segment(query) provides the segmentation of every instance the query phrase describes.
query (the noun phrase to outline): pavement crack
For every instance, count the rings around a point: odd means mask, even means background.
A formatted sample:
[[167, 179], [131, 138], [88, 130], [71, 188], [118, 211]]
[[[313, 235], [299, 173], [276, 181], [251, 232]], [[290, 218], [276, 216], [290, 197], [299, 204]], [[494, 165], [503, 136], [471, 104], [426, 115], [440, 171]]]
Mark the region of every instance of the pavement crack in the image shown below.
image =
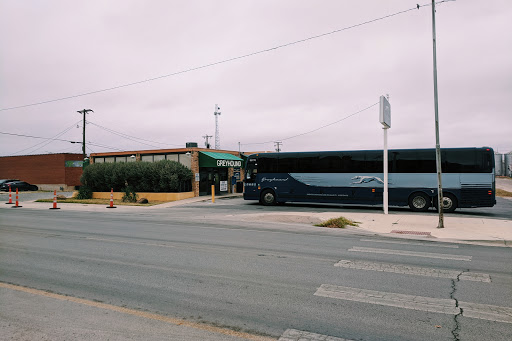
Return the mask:
[[455, 325], [453, 330], [451, 332], [453, 336], [453, 340], [456, 341], [460, 341], [460, 330], [461, 328], [459, 320], [460, 317], [463, 316], [463, 309], [459, 307], [459, 303], [457, 298], [455, 296], [457, 290], [456, 286], [457, 284], [460, 280], [460, 276], [465, 272], [469, 272], [469, 269], [463, 271], [458, 274], [456, 278], [451, 280], [451, 286], [452, 290], [449, 297], [455, 301], [455, 305], [459, 310], [458, 314], [454, 315], [454, 321]]

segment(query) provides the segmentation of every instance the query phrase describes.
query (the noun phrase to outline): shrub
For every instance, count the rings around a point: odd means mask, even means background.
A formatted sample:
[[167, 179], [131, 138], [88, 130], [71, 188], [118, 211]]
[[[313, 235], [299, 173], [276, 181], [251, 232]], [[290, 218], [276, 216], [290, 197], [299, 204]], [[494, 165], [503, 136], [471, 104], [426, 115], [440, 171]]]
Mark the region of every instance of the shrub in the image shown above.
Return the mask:
[[122, 198], [122, 201], [125, 202], [136, 202], [138, 198], [138, 196], [131, 186], [128, 186], [123, 189], [124, 194]]
[[89, 187], [85, 186], [80, 186], [76, 199], [91, 199], [93, 191]]
[[343, 217], [338, 217], [340, 218], [333, 218], [319, 224], [314, 225], [317, 226], [322, 227], [337, 228], [344, 228], [348, 225], [353, 226], [358, 226], [356, 222], [355, 222]]
[[82, 184], [94, 191], [108, 191], [112, 188], [116, 191], [126, 191], [125, 189], [129, 187], [130, 193], [143, 192], [179, 192], [190, 190], [191, 179], [193, 175], [190, 169], [177, 162], [168, 160], [163, 160], [154, 163], [146, 162], [114, 163], [108, 163], [94, 164], [90, 165], [84, 169], [81, 179]]

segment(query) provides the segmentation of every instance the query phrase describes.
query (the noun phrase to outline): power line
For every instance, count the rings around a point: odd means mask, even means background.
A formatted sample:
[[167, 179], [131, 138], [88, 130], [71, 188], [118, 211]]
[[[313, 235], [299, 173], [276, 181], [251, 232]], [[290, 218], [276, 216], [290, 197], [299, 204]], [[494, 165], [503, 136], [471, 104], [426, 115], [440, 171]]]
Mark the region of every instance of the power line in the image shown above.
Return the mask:
[[[191, 72], [242, 59], [269, 52], [294, 45], [304, 43], [316, 39], [345, 31], [365, 25], [386, 19], [431, 5], [429, 3], [424, 5], [417, 5], [411, 8], [394, 13], [349, 26], [328, 32], [309, 37], [262, 50], [246, 54], [199, 66], [151, 78], [102, 89], [64, 97], [28, 104], [5, 108], [0, 109], [0, 111], [4, 111], [39, 105], [75, 98], [118, 89], [131, 86], [149, 82], [182, 74]], [[444, 0], [439, 2], [440, 3], [454, 0]]]
[[10, 133], [4, 132], [0, 132], [0, 134], [9, 135], [13, 136], [24, 137], [40, 139], [51, 140], [68, 142], [73, 143], [81, 143], [79, 142], [78, 142], [67, 140], [60, 139], [54, 138], [39, 137], [35, 136], [19, 134]]
[[[24, 135], [24, 137], [28, 137], [35, 138], [44, 139], [47, 141], [40, 142], [34, 145], [16, 152], [9, 155], [12, 156], [18, 154], [25, 151], [36, 147], [40, 145], [40, 147], [32, 151], [33, 152], [34, 152], [54, 141], [60, 141], [69, 142], [73, 143], [73, 141], [68, 140], [64, 140], [57, 138], [63, 135], [70, 130], [77, 124], [81, 121], [79, 121], [74, 123], [70, 126], [59, 133], [50, 138], [44, 138], [26, 135]], [[18, 136], [22, 136], [22, 134], [4, 133], [1, 134]]]
[[97, 127], [113, 134], [135, 142], [153, 147], [157, 148], [161, 148], [160, 147], [149, 144], [142, 142], [136, 140], [139, 140], [154, 143], [169, 146], [180, 146], [182, 145], [177, 145], [148, 140], [136, 137], [116, 131], [109, 128], [107, 128], [97, 124], [90, 121], [87, 121], [87, 123], [91, 124]]
[[[349, 118], [367, 110], [379, 104], [379, 102], [377, 102], [365, 108], [346, 116], [341, 119], [312, 130], [292, 136], [283, 139], [279, 139], [280, 143], [282, 143], [282, 141], [287, 140], [315, 132], [319, 130], [338, 123]], [[255, 145], [259, 144], [276, 143], [275, 140], [271, 140], [271, 141], [252, 143], [242, 143], [241, 145], [247, 146], [248, 145]]]

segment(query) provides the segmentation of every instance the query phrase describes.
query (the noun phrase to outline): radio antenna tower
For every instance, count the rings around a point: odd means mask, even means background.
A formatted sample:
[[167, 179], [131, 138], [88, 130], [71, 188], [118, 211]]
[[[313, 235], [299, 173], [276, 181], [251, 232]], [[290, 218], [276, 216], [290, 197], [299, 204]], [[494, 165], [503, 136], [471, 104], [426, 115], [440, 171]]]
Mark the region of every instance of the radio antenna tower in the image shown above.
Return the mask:
[[215, 117], [215, 149], [220, 149], [220, 139], [218, 121], [218, 116], [221, 115], [220, 108], [216, 103], [215, 105], [215, 109], [214, 113]]

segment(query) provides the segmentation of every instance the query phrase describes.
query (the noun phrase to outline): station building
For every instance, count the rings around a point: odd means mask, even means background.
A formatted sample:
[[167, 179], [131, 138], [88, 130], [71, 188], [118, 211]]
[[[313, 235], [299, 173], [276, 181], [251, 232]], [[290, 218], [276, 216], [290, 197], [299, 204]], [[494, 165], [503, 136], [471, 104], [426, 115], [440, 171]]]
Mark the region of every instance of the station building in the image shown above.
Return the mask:
[[140, 161], [147, 162], [156, 162], [162, 160], [170, 160], [178, 162], [190, 169], [193, 174], [191, 186], [195, 196], [207, 195], [211, 195], [212, 184], [214, 186], [216, 194], [239, 193], [243, 193], [243, 180], [245, 175], [243, 169], [245, 156], [238, 151], [216, 150], [197, 147], [197, 143], [187, 143], [187, 148], [130, 151], [99, 153], [93, 153], [90, 155], [91, 163], [101, 163], [136, 162]]

